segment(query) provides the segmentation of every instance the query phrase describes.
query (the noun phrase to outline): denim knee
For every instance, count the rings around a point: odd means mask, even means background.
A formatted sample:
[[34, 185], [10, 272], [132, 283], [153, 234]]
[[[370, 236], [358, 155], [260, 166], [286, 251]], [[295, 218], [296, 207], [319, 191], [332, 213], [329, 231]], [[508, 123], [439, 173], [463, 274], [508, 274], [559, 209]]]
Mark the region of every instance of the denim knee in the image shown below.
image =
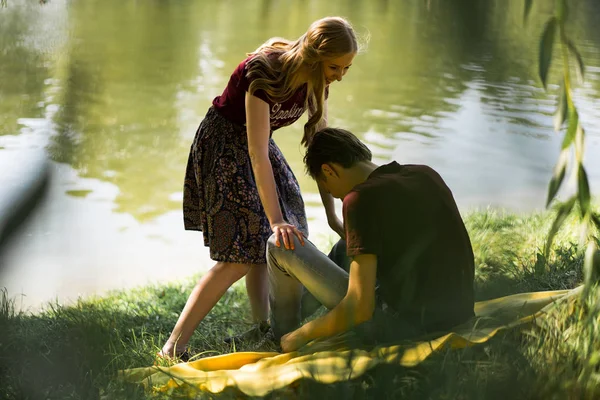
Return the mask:
[[[276, 267], [280, 270], [287, 273], [286, 269], [295, 263], [292, 261], [298, 258], [298, 256], [293, 249], [286, 249], [283, 243], [282, 239], [280, 239], [280, 246], [276, 246], [276, 235], [274, 234], [269, 237], [266, 246], [266, 258], [270, 267]], [[296, 247], [301, 246], [298, 239], [294, 236], [293, 240]]]
[[276, 236], [277, 235], [273, 234], [268, 238], [266, 245], [266, 255], [268, 259], [269, 255], [275, 253], [281, 249], [276, 245]]
[[280, 266], [282, 259], [285, 255], [284, 251], [289, 251], [283, 246], [278, 247], [276, 244], [276, 235], [272, 234], [267, 241], [266, 246], [266, 260], [267, 258], [268, 269], [277, 268], [283, 272], [285, 272]]

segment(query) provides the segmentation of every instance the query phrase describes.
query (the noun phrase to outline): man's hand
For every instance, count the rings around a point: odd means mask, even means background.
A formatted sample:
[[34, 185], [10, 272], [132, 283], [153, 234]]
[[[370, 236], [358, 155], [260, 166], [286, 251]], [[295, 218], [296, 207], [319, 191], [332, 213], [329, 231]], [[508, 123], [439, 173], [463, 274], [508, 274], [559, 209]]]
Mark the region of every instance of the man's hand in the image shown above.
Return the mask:
[[283, 336], [280, 343], [283, 351], [287, 352], [297, 350], [312, 340], [324, 337], [330, 337], [348, 330], [353, 327], [371, 319], [375, 308], [375, 294], [377, 263], [377, 256], [373, 253], [354, 256], [350, 268], [348, 291], [345, 297], [330, 311], [325, 315], [311, 321], [295, 331]]
[[282, 350], [286, 353], [294, 351], [300, 348], [305, 345], [308, 341], [302, 334], [300, 329], [298, 329], [285, 335], [281, 338], [280, 343]]

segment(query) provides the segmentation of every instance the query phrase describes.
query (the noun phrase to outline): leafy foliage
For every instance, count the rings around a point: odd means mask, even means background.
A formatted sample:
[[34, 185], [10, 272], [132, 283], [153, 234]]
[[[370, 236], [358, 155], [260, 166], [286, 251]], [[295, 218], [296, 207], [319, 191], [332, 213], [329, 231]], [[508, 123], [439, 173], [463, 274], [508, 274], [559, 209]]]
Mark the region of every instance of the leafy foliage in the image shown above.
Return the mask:
[[[597, 245], [600, 226], [597, 222], [598, 217], [594, 214], [590, 207], [592, 200], [587, 173], [583, 164], [585, 132], [580, 123], [579, 114], [573, 100], [570, 72], [570, 55], [575, 59], [577, 74], [582, 82], [585, 72], [585, 67], [583, 58], [572, 40], [568, 36], [564, 25], [569, 16], [567, 0], [557, 0], [554, 15], [546, 22], [539, 46], [539, 77], [544, 88], [548, 88], [547, 81], [552, 62], [556, 37], [558, 33], [559, 40], [557, 45], [560, 49], [563, 60], [563, 71], [558, 106], [554, 118], [554, 129], [560, 133], [566, 121], [566, 128], [561, 151], [548, 187], [547, 208], [553, 203], [562, 185], [567, 171], [570, 166], [577, 181], [577, 193], [567, 201], [558, 205], [554, 222], [548, 234], [544, 257], [548, 258], [554, 238], [566, 219], [575, 208], [576, 202], [580, 211], [581, 248], [587, 248], [585, 262], [586, 277], [592, 277], [594, 265], [600, 262], [600, 252]], [[524, 18], [528, 17], [532, 7], [533, 0], [525, 0], [524, 7]], [[575, 160], [571, 158], [574, 148]], [[590, 278], [587, 286], [592, 283]]]

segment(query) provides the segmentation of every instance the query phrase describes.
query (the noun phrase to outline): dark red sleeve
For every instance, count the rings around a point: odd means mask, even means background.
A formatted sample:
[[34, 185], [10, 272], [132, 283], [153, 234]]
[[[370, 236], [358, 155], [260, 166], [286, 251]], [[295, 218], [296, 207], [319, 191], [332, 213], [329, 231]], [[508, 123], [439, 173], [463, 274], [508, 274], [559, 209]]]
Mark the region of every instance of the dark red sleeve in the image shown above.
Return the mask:
[[[247, 61], [250, 59], [247, 59], [238, 67], [240, 71], [236, 70], [239, 75], [239, 80], [238, 87], [248, 93], [251, 81], [246, 77], [247, 71]], [[264, 101], [270, 105], [274, 104], [268, 97], [265, 92], [261, 90], [256, 90], [252, 95], [257, 97]]]
[[354, 256], [364, 254], [380, 254], [381, 242], [376, 218], [373, 211], [376, 204], [371, 204], [370, 200], [359, 192], [353, 191], [344, 197], [343, 206], [343, 214], [347, 246], [347, 256]]

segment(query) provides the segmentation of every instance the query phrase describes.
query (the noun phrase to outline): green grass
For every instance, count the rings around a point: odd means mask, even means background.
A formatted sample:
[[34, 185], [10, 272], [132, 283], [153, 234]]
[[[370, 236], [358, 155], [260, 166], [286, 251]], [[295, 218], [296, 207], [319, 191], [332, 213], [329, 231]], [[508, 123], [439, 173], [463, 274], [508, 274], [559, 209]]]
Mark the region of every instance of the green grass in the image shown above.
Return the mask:
[[[0, 300], [0, 399], [140, 399], [152, 397], [136, 385], [125, 384], [116, 379], [117, 370], [152, 365], [155, 354], [172, 328], [197, 277], [182, 282], [116, 292], [105, 297], [88, 299], [68, 307], [49, 304], [42, 312], [33, 315], [19, 312], [5, 291]], [[435, 354], [416, 368], [381, 366], [352, 381], [329, 385], [319, 384], [308, 380], [271, 394], [267, 398], [319, 398], [502, 399], [597, 398], [600, 394], [600, 310], [600, 295], [594, 289], [587, 298], [578, 300], [567, 307], [557, 308], [538, 328], [498, 335], [487, 344], [462, 350], [446, 351]], [[540, 255], [551, 220], [548, 214], [519, 216], [492, 210], [471, 213], [466, 219], [476, 258], [476, 298], [480, 300], [526, 291], [573, 288], [582, 281], [582, 256], [578, 250], [573, 221], [556, 237], [555, 250], [547, 263]], [[222, 299], [202, 323], [190, 342], [192, 349], [200, 357], [246, 350], [257, 350], [256, 345], [234, 349], [221, 343], [223, 336], [244, 331], [248, 326], [249, 308], [242, 285], [237, 283]], [[229, 390], [218, 396], [193, 391], [198, 398], [239, 398], [235, 390]], [[174, 392], [171, 397], [186, 394]]]

